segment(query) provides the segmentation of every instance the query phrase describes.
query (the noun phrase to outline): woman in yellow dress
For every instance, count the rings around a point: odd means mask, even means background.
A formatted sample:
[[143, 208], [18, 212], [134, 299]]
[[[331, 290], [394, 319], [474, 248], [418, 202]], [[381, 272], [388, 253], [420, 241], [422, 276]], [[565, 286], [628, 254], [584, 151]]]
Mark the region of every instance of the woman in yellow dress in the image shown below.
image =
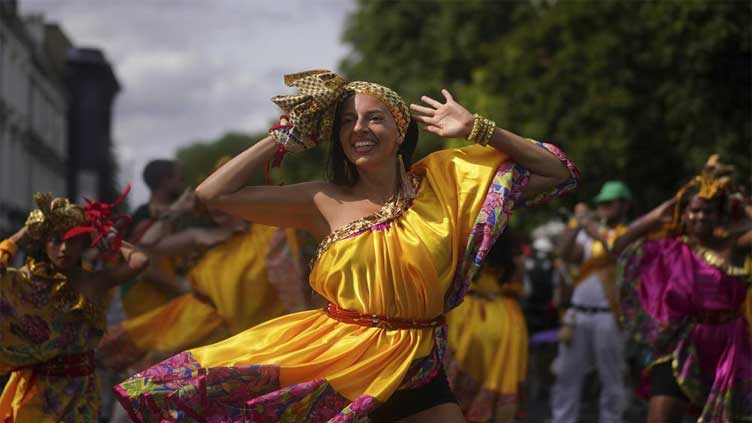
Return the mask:
[[448, 337], [447, 373], [450, 385], [467, 420], [471, 422], [494, 422], [505, 423], [513, 421], [520, 398], [520, 389], [527, 371], [528, 344], [528, 332], [518, 299], [522, 292], [524, 272], [524, 258], [519, 242], [508, 232], [504, 232], [489, 252], [479, 276], [471, 285], [465, 301], [447, 315]]
[[[179, 277], [182, 272], [183, 257], [177, 253], [187, 250], [191, 253], [196, 247], [204, 247], [201, 239], [195, 240], [190, 231], [190, 227], [176, 233], [175, 228], [178, 222], [183, 226], [194, 217], [194, 205], [193, 194], [186, 189], [176, 200], [166, 207], [160, 208], [144, 206], [136, 211], [128, 235], [128, 240], [146, 251], [150, 256], [151, 265], [140, 277], [120, 286], [120, 293], [123, 309], [126, 318], [130, 319], [155, 309], [186, 293]], [[171, 175], [167, 184], [171, 196], [175, 188], [176, 168], [174, 162], [157, 160], [151, 163], [160, 163], [169, 167], [161, 169]], [[165, 243], [162, 248], [156, 248], [156, 241], [164, 237], [168, 233], [176, 235], [171, 237], [173, 242]], [[178, 184], [182, 187], [182, 179], [178, 172]], [[189, 241], [200, 241], [192, 243], [185, 242], [187, 237]], [[177, 233], [183, 233], [182, 238]], [[145, 176], [145, 181], [150, 179]]]
[[[147, 257], [128, 243], [121, 242], [109, 219], [109, 205], [94, 203], [82, 209], [65, 199], [36, 194], [35, 199], [39, 208], [31, 212], [24, 228], [0, 244], [0, 374], [10, 373], [10, 378], [0, 397], [0, 420], [4, 423], [51, 422], [80, 423], [96, 422], [99, 417], [99, 392], [95, 375], [94, 350], [105, 329], [105, 311], [109, 289], [135, 276], [149, 265]], [[91, 232], [99, 232], [96, 245], [110, 258], [104, 270], [88, 271], [81, 266], [81, 258]], [[24, 266], [16, 269], [7, 267], [19, 244], [28, 244], [30, 254]]]
[[286, 313], [301, 311], [307, 308], [305, 299], [304, 280], [295, 250], [297, 246], [294, 232], [258, 224], [250, 224], [220, 211], [212, 211], [211, 216], [216, 228], [193, 228], [188, 231], [197, 238], [205, 234], [217, 241], [224, 240], [205, 251], [189, 271], [187, 277], [192, 290], [151, 311], [125, 321], [110, 330], [100, 345], [98, 355], [107, 366], [117, 370], [129, 367], [140, 367], [147, 363], [156, 363], [156, 357], [164, 358], [186, 349], [219, 341], [257, 324]]
[[[420, 116], [411, 117], [406, 103], [390, 88], [367, 82], [349, 82], [330, 71], [312, 71], [286, 76], [286, 84], [297, 87], [300, 93], [272, 99], [289, 114], [270, 130], [270, 135], [247, 149], [205, 180], [195, 192], [206, 205], [257, 223], [308, 230], [321, 241], [309, 278], [312, 288], [329, 302], [326, 308], [283, 316], [247, 330], [219, 343], [186, 351], [128, 379], [114, 389], [134, 421], [312, 422], [391, 421], [462, 422], [462, 413], [452, 397], [442, 370], [442, 355], [446, 339], [443, 314], [460, 303], [475, 270], [506, 223], [513, 208], [550, 198], [576, 186], [577, 170], [556, 147], [528, 140], [496, 127], [492, 121], [468, 112], [444, 90], [445, 104], [424, 96], [425, 106], [411, 105]], [[331, 141], [329, 180], [282, 186], [245, 186], [250, 177], [287, 151], [300, 151], [321, 141]], [[407, 172], [418, 137], [417, 121], [425, 124], [425, 129], [442, 137], [464, 137], [482, 144], [459, 149], [439, 151], [418, 162]]]

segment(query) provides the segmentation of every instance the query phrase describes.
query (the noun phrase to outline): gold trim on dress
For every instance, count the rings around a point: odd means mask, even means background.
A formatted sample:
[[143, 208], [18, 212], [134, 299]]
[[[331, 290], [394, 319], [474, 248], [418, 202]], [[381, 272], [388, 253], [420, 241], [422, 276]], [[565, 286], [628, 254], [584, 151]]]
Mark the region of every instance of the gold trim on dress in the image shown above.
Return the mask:
[[50, 280], [54, 285], [51, 291], [51, 301], [57, 309], [67, 312], [79, 310], [95, 326], [102, 329], [106, 326], [104, 308], [102, 304], [100, 304], [80, 293], [71, 285], [68, 279], [64, 274], [54, 271], [49, 263], [43, 261], [39, 261], [29, 258], [27, 262], [27, 266], [29, 278], [37, 278]]
[[722, 271], [730, 276], [742, 278], [749, 282], [752, 282], [752, 273], [746, 267], [740, 266], [735, 266], [729, 263], [727, 259], [722, 256], [718, 253], [706, 247], [702, 246], [690, 241], [687, 236], [682, 236], [681, 240], [686, 244], [704, 261], [708, 264]]
[[[411, 205], [413, 200], [404, 198], [399, 195], [397, 195], [391, 199], [380, 209], [374, 213], [355, 220], [331, 232], [327, 236], [323, 238], [318, 247], [315, 254], [310, 263], [310, 268], [312, 269], [320, 257], [333, 243], [353, 236], [375, 226], [389, 222], [401, 216]], [[416, 193], [421, 179], [409, 172], [410, 183]]]

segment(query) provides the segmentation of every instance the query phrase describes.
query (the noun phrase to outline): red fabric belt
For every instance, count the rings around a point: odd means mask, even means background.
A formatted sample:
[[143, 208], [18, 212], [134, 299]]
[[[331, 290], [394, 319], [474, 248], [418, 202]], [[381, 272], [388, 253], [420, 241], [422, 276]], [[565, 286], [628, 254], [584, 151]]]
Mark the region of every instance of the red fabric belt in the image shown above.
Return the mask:
[[60, 377], [82, 377], [90, 375], [95, 372], [95, 360], [93, 351], [89, 351], [78, 354], [64, 355], [55, 357], [48, 361], [34, 365], [21, 367], [14, 370], [20, 370], [31, 369], [35, 376]]
[[349, 323], [369, 327], [376, 327], [390, 330], [403, 329], [414, 329], [431, 328], [439, 326], [443, 324], [445, 320], [443, 315], [429, 321], [422, 321], [387, 317], [374, 314], [368, 314], [350, 310], [343, 309], [334, 304], [330, 303], [324, 308], [329, 317], [344, 323]]

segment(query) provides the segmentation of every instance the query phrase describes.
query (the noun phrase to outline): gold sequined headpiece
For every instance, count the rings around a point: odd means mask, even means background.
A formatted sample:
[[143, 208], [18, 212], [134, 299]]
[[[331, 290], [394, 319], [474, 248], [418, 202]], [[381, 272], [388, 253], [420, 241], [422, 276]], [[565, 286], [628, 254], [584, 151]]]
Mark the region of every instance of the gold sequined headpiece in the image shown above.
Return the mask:
[[286, 112], [289, 124], [274, 126], [270, 132], [273, 137], [289, 151], [296, 152], [311, 148], [321, 141], [331, 140], [336, 107], [345, 96], [356, 93], [374, 96], [387, 106], [396, 122], [400, 135], [405, 136], [410, 119], [409, 109], [406, 104], [396, 92], [384, 86], [375, 83], [360, 81], [350, 82], [333, 72], [326, 70], [313, 70], [284, 76], [285, 84], [298, 89], [298, 94], [274, 96], [271, 100]]
[[26, 221], [26, 225], [30, 238], [34, 241], [40, 241], [46, 239], [52, 235], [57, 234], [62, 235], [71, 229], [85, 224], [87, 219], [84, 210], [76, 204], [72, 204], [67, 198], [53, 198], [51, 193], [37, 193], [33, 196], [38, 208], [31, 211]]
[[698, 196], [703, 199], [709, 200], [731, 189], [733, 185], [734, 166], [721, 163], [719, 155], [714, 154], [709, 157], [700, 174], [696, 175], [684, 186], [677, 192], [677, 198], [681, 197], [686, 190], [692, 187], [699, 186]]
[[677, 192], [675, 196], [676, 200], [674, 211], [672, 226], [678, 229], [679, 225], [681, 212], [681, 199], [689, 188], [696, 187], [700, 187], [697, 196], [705, 200], [711, 200], [721, 195], [729, 193], [734, 189], [734, 175], [735, 169], [733, 165], [728, 165], [721, 162], [718, 154], [713, 154], [708, 159], [701, 172], [694, 177]]

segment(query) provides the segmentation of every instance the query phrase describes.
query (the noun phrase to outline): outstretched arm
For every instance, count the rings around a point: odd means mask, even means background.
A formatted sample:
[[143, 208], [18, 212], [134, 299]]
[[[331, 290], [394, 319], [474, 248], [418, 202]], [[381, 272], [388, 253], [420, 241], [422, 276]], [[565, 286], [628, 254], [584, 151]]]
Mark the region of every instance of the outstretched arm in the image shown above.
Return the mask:
[[159, 257], [150, 258], [150, 263], [141, 276], [142, 279], [147, 281], [153, 286], [170, 296], [174, 296], [182, 294], [186, 292], [186, 290], [175, 276], [164, 270], [159, 264]]
[[186, 189], [180, 197], [168, 207], [166, 211], [160, 215], [158, 219], [151, 224], [139, 238], [135, 244], [142, 248], [147, 249], [157, 243], [163, 238], [174, 232], [174, 221], [181, 216], [192, 212], [195, 205], [195, 196], [191, 190]]
[[6, 268], [11, 262], [17, 251], [18, 246], [24, 242], [27, 232], [27, 227], [25, 226], [7, 239], [0, 242], [0, 275], [4, 272]]
[[126, 282], [146, 270], [149, 265], [149, 257], [142, 251], [129, 242], [123, 241], [119, 251], [120, 257], [120, 261], [112, 267], [105, 269], [98, 273], [98, 282], [97, 287], [100, 291], [105, 292], [111, 288]]
[[618, 256], [627, 247], [634, 242], [650, 233], [658, 229], [665, 223], [670, 221], [672, 213], [676, 200], [675, 198], [671, 198], [638, 219], [629, 226], [626, 232], [616, 239], [611, 249], [611, 255]]
[[742, 254], [752, 254], [750, 250], [752, 247], [752, 204], [748, 203], [744, 206], [745, 218], [742, 222], [729, 229], [732, 235], [737, 237], [736, 248], [742, 251]]
[[[530, 141], [502, 128], [496, 128], [488, 144], [493, 147], [505, 153], [514, 161], [532, 173], [524, 195], [528, 198], [536, 194], [547, 191], [572, 177], [568, 168], [554, 155]], [[420, 97], [427, 106], [411, 104], [410, 109], [417, 113], [416, 120], [423, 123], [427, 131], [446, 138], [468, 138], [473, 128], [475, 118], [471, 113], [455, 100], [447, 90], [441, 90], [447, 102], [443, 103], [427, 96]]]
[[283, 186], [246, 186], [248, 180], [254, 175], [262, 172], [266, 163], [272, 159], [279, 146], [271, 136], [267, 136], [237, 156], [213, 173], [196, 188], [195, 196], [208, 207], [218, 209], [247, 220], [273, 226], [301, 228], [320, 236], [329, 232], [329, 226], [318, 209], [316, 199], [323, 194], [324, 182], [313, 182]]

